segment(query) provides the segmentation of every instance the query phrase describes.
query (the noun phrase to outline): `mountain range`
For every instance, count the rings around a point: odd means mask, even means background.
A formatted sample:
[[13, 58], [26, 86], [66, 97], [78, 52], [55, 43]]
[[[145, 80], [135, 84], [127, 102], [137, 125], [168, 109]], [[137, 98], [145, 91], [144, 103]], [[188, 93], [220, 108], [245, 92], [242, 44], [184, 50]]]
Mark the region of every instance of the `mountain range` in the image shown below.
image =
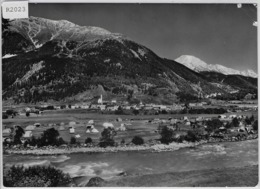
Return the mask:
[[[212, 77], [210, 76], [216, 72], [202, 72], [194, 71], [175, 61], [159, 57], [153, 51], [121, 34], [116, 33], [112, 33], [105, 29], [92, 26], [80, 26], [65, 20], [56, 21], [42, 18], [32, 17], [26, 19], [20, 19], [4, 22], [3, 31], [2, 49], [3, 59], [2, 63], [3, 81], [3, 100], [18, 103], [47, 102], [51, 100], [67, 102], [82, 101], [96, 101], [98, 97], [102, 94], [105, 99], [114, 99], [127, 101], [133, 103], [140, 101], [147, 103], [158, 103], [169, 104], [179, 101], [180, 95], [187, 94], [200, 97], [215, 93], [225, 95], [229, 95], [233, 91], [243, 92], [244, 95], [249, 92], [253, 93], [257, 93], [257, 79], [243, 76], [231, 76], [231, 79], [222, 74]], [[233, 78], [238, 82], [229, 82]], [[241, 80], [246, 87], [241, 86]]]
[[203, 72], [207, 71], [210, 72], [214, 72], [221, 73], [225, 75], [241, 75], [243, 76], [257, 78], [257, 74], [252, 70], [249, 69], [244, 71], [240, 71], [230, 68], [228, 68], [222, 65], [217, 64], [215, 65], [205, 63], [205, 62], [198, 58], [191, 55], [183, 55], [174, 60], [180, 63], [193, 70], [197, 72]]

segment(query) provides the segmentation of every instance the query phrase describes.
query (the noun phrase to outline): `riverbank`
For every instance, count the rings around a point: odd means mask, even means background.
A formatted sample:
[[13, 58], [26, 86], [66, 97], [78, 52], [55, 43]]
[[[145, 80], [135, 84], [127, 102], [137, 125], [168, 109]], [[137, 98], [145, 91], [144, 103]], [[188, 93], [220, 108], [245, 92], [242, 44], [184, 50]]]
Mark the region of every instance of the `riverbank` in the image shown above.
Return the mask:
[[101, 148], [103, 147], [80, 147], [82, 146], [74, 147], [55, 147], [51, 146], [39, 148], [35, 148], [19, 149], [16, 148], [12, 149], [5, 149], [4, 153], [8, 154], [12, 154], [33, 155], [60, 155], [64, 154], [81, 153], [98, 153], [111, 152], [109, 153], [116, 152], [137, 151], [148, 151], [155, 152], [170, 151], [174, 151], [182, 148], [193, 147], [194, 147], [201, 144], [207, 143], [207, 141], [198, 141], [200, 142], [195, 142], [193, 143], [189, 142], [177, 143], [173, 142], [168, 145], [164, 144], [146, 145], [125, 146], [111, 147]]
[[203, 170], [199, 170], [180, 172], [174, 172], [158, 174], [154, 174], [137, 176], [130, 176], [122, 177], [118, 179], [104, 182], [99, 185], [105, 187], [227, 187], [225, 186], [232, 187], [255, 187], [258, 183], [259, 178], [258, 171], [258, 165], [254, 165], [252, 166], [241, 167], [233, 168], [235, 167], [230, 168], [212, 169]]
[[209, 143], [231, 142], [235, 142], [247, 140], [253, 140], [258, 138], [257, 134], [253, 135], [250, 135], [245, 138], [241, 138], [239, 139], [235, 138], [234, 140], [231, 139], [227, 140], [217, 138], [213, 140], [211, 137], [209, 140], [201, 140], [198, 142], [188, 142], [184, 141], [180, 143], [173, 142], [167, 145], [165, 144], [154, 144], [134, 145], [126, 146], [108, 147], [104, 148], [95, 146], [96, 147], [72, 146], [60, 147], [50, 146], [38, 148], [37, 147], [23, 148], [16, 148], [18, 147], [8, 148], [4, 149], [4, 154], [11, 154], [34, 155], [57, 155], [77, 153], [103, 153], [108, 152], [110, 153], [115, 152], [138, 151], [163, 152], [161, 151], [174, 151], [178, 150], [182, 148], [186, 148], [190, 147], [191, 148], [202, 144]]

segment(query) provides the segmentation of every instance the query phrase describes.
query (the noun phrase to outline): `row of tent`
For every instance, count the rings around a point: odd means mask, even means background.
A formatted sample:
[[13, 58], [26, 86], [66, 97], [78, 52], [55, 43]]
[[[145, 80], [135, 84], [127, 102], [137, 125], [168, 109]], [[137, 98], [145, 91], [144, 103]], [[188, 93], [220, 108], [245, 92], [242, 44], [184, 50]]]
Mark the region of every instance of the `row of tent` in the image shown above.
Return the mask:
[[[28, 125], [25, 129], [24, 128], [25, 132], [23, 136], [23, 137], [28, 138], [32, 136], [32, 131], [36, 129], [36, 128], [41, 126], [41, 124], [40, 123], [36, 123], [33, 125]], [[86, 133], [99, 133], [99, 132], [94, 126], [94, 120], [89, 120], [87, 125], [86, 126]], [[70, 122], [69, 123], [69, 131], [71, 134], [76, 132], [74, 126], [76, 126], [76, 122], [72, 121]], [[105, 128], [114, 128], [114, 126], [112, 123], [108, 122], [105, 122], [101, 125]], [[6, 128], [8, 129], [4, 129], [2, 133], [7, 136], [11, 134], [12, 132], [12, 128]], [[126, 130], [125, 123], [121, 123], [121, 126], [115, 130], [124, 131]], [[61, 130], [65, 130], [65, 123], [61, 122], [59, 127], [58, 130], [63, 131]]]

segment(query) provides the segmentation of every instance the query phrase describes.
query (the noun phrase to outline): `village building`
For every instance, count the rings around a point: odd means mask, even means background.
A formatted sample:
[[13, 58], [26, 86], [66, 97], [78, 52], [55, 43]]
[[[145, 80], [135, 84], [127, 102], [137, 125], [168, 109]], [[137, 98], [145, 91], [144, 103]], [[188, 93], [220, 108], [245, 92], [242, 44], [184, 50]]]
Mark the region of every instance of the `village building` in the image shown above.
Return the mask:
[[101, 110], [106, 110], [106, 105], [98, 105], [98, 108]]

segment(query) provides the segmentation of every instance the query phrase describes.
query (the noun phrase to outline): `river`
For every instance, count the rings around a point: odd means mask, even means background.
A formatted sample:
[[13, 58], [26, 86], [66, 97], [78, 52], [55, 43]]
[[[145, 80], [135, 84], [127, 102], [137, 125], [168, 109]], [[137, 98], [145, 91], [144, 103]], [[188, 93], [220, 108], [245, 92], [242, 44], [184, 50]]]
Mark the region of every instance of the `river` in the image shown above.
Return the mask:
[[212, 143], [205, 144], [192, 148], [184, 148], [176, 151], [155, 153], [151, 152], [128, 152], [108, 153], [76, 154], [53, 156], [14, 155], [4, 155], [3, 160], [4, 164], [9, 165], [17, 164], [26, 166], [41, 165], [52, 165], [71, 175], [73, 177], [79, 177], [84, 176], [84, 185], [90, 177], [98, 176], [107, 179], [115, 178], [120, 172], [125, 172], [129, 175], [135, 175], [171, 172], [179, 172], [193, 170], [199, 170], [215, 168], [236, 167], [241, 167], [249, 165], [258, 165], [258, 140], [248, 140], [246, 141], [234, 142]]

